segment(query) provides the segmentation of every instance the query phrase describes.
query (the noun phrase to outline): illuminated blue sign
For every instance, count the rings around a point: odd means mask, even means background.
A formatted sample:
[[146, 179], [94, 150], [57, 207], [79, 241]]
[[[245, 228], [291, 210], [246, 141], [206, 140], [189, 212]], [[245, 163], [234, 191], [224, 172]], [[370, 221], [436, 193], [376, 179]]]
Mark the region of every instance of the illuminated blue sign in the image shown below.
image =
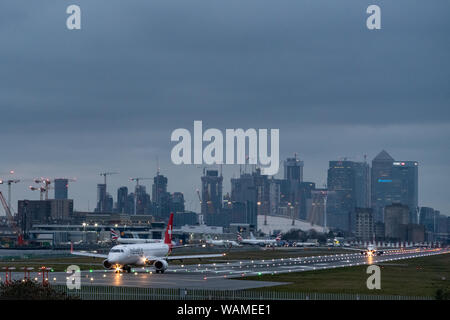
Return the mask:
[[378, 182], [384, 182], [382, 183], [387, 182], [392, 182], [392, 180], [388, 179], [378, 179]]

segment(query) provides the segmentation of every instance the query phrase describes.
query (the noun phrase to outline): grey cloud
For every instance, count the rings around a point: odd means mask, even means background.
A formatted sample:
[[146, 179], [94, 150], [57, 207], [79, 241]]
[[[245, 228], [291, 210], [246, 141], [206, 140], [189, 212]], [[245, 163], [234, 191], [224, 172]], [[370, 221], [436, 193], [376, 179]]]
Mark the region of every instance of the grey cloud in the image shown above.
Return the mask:
[[[111, 179], [111, 190], [126, 182], [129, 175], [153, 175], [157, 154], [168, 177], [171, 191], [184, 191], [192, 203], [191, 190], [199, 185], [200, 168], [178, 168], [170, 164], [170, 132], [179, 127], [192, 128], [193, 120], [203, 120], [205, 127], [228, 128], [280, 128], [282, 157], [298, 151], [305, 160], [305, 176], [322, 184], [326, 179], [327, 162], [340, 156], [368, 154], [370, 160], [380, 149], [388, 149], [394, 157], [418, 160], [421, 164], [421, 201], [449, 211], [450, 203], [438, 191], [448, 188], [448, 144], [450, 117], [450, 69], [448, 36], [450, 4], [446, 0], [426, 1], [376, 1], [382, 7], [383, 29], [373, 33], [365, 29], [365, 10], [372, 1], [347, 0], [301, 1], [218, 1], [190, 0], [159, 1], [77, 0], [82, 9], [83, 30], [71, 33], [65, 29], [65, 8], [74, 1], [46, 1], [32, 2], [4, 0], [0, 12], [0, 106], [3, 121], [0, 130], [5, 155], [0, 158], [0, 167], [14, 166], [26, 176], [51, 175], [80, 176], [80, 181], [70, 187], [81, 209], [85, 209], [89, 198], [91, 210], [95, 201], [95, 185], [99, 180], [98, 172], [109, 168], [121, 171], [122, 175]], [[36, 196], [17, 186], [17, 197]], [[227, 180], [239, 168], [226, 168]]]

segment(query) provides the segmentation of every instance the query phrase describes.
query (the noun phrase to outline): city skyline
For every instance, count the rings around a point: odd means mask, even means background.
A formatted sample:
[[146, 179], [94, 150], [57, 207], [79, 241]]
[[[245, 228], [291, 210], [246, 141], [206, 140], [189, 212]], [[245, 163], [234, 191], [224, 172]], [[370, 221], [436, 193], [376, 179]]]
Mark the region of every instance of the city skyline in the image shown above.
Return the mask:
[[[231, 179], [239, 177], [239, 171], [250, 173], [258, 166], [248, 164], [239, 166], [222, 165], [202, 166], [197, 168], [198, 173], [197, 180], [193, 180], [192, 195], [178, 187], [176, 178], [170, 177], [159, 167], [159, 174], [163, 176], [168, 180], [167, 187], [167, 191], [170, 193], [180, 192], [184, 194], [186, 210], [193, 211], [200, 213], [202, 208], [198, 202], [197, 190], [201, 190], [201, 178], [203, 174], [203, 170], [216, 170], [223, 172], [223, 197], [227, 194], [231, 194]], [[68, 182], [69, 199], [74, 199], [74, 209], [80, 211], [95, 211], [97, 204], [97, 186], [102, 185], [104, 177], [99, 174], [96, 183], [91, 187], [82, 187], [88, 195], [89, 207], [83, 207], [83, 199], [77, 198], [76, 194], [72, 190], [76, 190], [79, 184], [85, 186], [87, 181], [76, 178]], [[117, 171], [115, 175], [109, 176], [107, 182], [107, 192], [113, 197], [113, 205], [115, 208], [117, 201], [117, 193], [120, 188], [124, 187], [128, 187], [128, 194], [134, 193], [136, 182], [127, 177]], [[34, 186], [40, 186], [35, 183], [29, 183], [32, 179], [26, 176], [27, 179], [12, 185], [13, 207], [16, 211], [17, 201], [25, 199], [32, 200], [39, 200], [39, 192], [29, 190], [27, 183]], [[327, 174], [328, 165], [324, 171], [325, 179], [325, 183], [312, 179], [308, 179], [308, 166], [304, 164], [303, 159], [299, 157], [297, 153], [281, 159], [279, 174], [272, 176], [277, 179], [281, 179], [285, 178], [284, 167], [284, 161], [289, 158], [293, 159], [295, 156], [300, 161], [302, 169], [301, 174], [303, 181], [315, 183], [316, 188], [322, 188], [326, 185], [329, 173]], [[329, 160], [329, 166], [333, 163], [344, 161], [351, 162], [366, 162], [372, 171], [372, 162], [376, 157], [372, 159], [363, 156], [363, 159], [357, 159], [349, 157], [343, 157], [333, 160]], [[149, 173], [150, 179], [144, 179], [138, 183], [140, 186], [146, 188], [153, 202], [154, 195], [152, 195], [153, 177], [157, 175], [155, 167], [155, 173]], [[419, 169], [419, 201], [418, 205], [421, 207], [431, 207], [441, 211], [442, 214], [448, 215], [443, 209], [431, 204], [421, 204], [420, 180], [420, 174], [422, 167], [419, 160], [417, 161]], [[28, 197], [17, 199], [16, 196], [21, 193], [20, 188], [26, 186], [27, 191], [23, 193]], [[49, 191], [49, 199], [53, 199], [54, 191], [55, 186], [53, 182]], [[5, 175], [5, 177], [11, 177], [20, 178], [19, 173], [14, 170], [14, 174]], [[389, 154], [385, 150], [381, 150], [377, 155]], [[3, 191], [5, 197], [7, 193], [6, 183]], [[52, 178], [55, 176], [46, 176], [43, 178]], [[395, 159], [396, 163], [399, 161], [409, 161]], [[229, 167], [234, 167], [231, 171]], [[233, 173], [229, 176], [227, 173]], [[93, 192], [89, 192], [91, 188]]]

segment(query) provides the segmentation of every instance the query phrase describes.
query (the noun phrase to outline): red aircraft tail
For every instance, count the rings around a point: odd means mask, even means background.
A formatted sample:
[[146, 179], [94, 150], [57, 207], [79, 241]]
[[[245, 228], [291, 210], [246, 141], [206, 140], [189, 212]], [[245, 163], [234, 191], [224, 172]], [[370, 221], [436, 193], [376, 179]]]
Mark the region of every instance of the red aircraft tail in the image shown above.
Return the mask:
[[173, 221], [173, 213], [171, 213], [169, 219], [169, 220], [165, 234], [164, 243], [170, 246], [171, 248], [172, 244], [172, 239]]

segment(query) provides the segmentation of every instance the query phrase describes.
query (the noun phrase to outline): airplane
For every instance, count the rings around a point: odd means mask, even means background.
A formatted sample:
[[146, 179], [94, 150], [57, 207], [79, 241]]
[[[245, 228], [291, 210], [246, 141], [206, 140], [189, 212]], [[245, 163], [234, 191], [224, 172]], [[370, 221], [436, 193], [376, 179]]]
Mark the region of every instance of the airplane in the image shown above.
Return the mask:
[[367, 247], [367, 249], [363, 250], [355, 248], [350, 248], [346, 247], [340, 248], [343, 249], [347, 250], [360, 251], [361, 255], [371, 256], [380, 255], [384, 254], [384, 251], [378, 250], [375, 245], [369, 244]]
[[223, 246], [229, 248], [234, 247], [238, 247], [242, 246], [237, 242], [232, 240], [214, 240], [208, 235], [205, 240], [206, 244], [212, 245], [215, 246]]
[[297, 247], [315, 247], [319, 246], [319, 243], [317, 242], [296, 242], [295, 245]]
[[385, 252], [383, 251], [377, 250], [376, 246], [374, 245], [369, 244], [366, 250], [362, 251], [361, 250], [361, 254], [368, 256], [381, 255]]
[[237, 240], [239, 244], [259, 245], [263, 246], [266, 245], [274, 245], [280, 241], [281, 239], [281, 233], [277, 235], [278, 236], [274, 239], [256, 239], [251, 232], [251, 238], [247, 239], [243, 239], [240, 233], [238, 231], [237, 236]]
[[[134, 232], [133, 234], [133, 238], [122, 238], [119, 231], [112, 229], [110, 229], [111, 235], [111, 240], [116, 242], [120, 244], [128, 244], [149, 243], [162, 243], [164, 239], [142, 239], [138, 237]], [[174, 245], [176, 243], [172, 242], [173, 246]]]
[[198, 259], [217, 257], [222, 257], [226, 254], [206, 254], [182, 256], [169, 256], [173, 249], [178, 247], [173, 246], [172, 240], [173, 218], [173, 213], [171, 213], [165, 233], [164, 242], [156, 243], [123, 244], [112, 247], [107, 255], [87, 252], [76, 252], [71, 249], [71, 254], [81, 256], [101, 258], [105, 259], [102, 266], [106, 269], [113, 269], [118, 273], [122, 271], [130, 273], [133, 266], [144, 266], [153, 265], [157, 273], [163, 273], [168, 267], [168, 261], [173, 260]]

